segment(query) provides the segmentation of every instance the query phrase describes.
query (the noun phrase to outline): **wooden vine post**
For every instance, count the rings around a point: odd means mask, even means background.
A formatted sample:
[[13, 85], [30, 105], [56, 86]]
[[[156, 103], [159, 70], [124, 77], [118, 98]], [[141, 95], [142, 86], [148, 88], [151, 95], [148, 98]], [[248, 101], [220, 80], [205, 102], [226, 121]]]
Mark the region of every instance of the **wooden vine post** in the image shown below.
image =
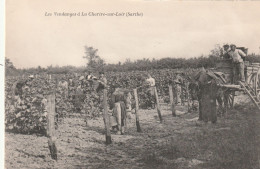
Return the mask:
[[186, 92], [186, 96], [188, 108], [188, 112], [192, 111], [191, 110], [190, 103], [190, 97], [189, 93], [190, 95], [189, 90], [189, 84], [187, 81], [185, 84]]
[[53, 94], [51, 94], [47, 96], [47, 131], [48, 145], [50, 150], [51, 156], [51, 158], [57, 160], [57, 148], [55, 142], [56, 142], [55, 129], [55, 95]]
[[138, 113], [139, 109], [139, 103], [138, 98], [137, 89], [133, 89], [134, 93], [135, 103], [135, 107], [136, 121], [137, 132], [142, 132], [140, 125], [139, 118], [139, 111]]
[[180, 97], [181, 101], [181, 105], [184, 106], [185, 105], [184, 100], [185, 100], [184, 89], [185, 85], [184, 87], [183, 83], [181, 83], [180, 87], [181, 91], [180, 89], [181, 93], [181, 97], [180, 95], [181, 99]]
[[157, 111], [160, 121], [161, 123], [162, 121], [162, 117], [160, 108], [158, 95], [156, 87], [154, 87], [154, 91], [156, 99], [157, 107]]
[[229, 94], [230, 94], [229, 90], [228, 90], [224, 92], [224, 115], [226, 118], [228, 110]]
[[175, 104], [178, 104], [179, 102], [178, 91], [178, 87], [176, 83], [174, 83], [173, 87], [174, 95], [176, 99], [175, 100]]
[[233, 110], [234, 106], [234, 102], [235, 94], [235, 90], [234, 90], [230, 93], [232, 93], [231, 96], [231, 107]]
[[103, 116], [105, 125], [106, 135], [106, 144], [111, 144], [112, 142], [110, 128], [109, 118], [108, 113], [107, 98], [107, 89], [104, 89], [103, 92], [103, 107], [104, 105], [103, 110]]
[[121, 107], [120, 103], [115, 103], [114, 108], [114, 112], [117, 112], [115, 113], [116, 115], [117, 122], [119, 133], [120, 131], [122, 135], [122, 127], [121, 118], [122, 120], [121, 115]]
[[172, 85], [169, 85], [169, 90], [170, 102], [172, 114], [175, 118], [176, 115], [176, 112], [174, 100], [173, 94], [173, 90]]

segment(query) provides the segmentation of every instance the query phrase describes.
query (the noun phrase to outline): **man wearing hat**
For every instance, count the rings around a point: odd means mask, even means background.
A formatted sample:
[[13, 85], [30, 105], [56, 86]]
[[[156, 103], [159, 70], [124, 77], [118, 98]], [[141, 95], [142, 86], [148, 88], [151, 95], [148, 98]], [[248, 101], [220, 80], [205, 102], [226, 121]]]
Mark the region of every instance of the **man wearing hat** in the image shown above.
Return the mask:
[[107, 80], [105, 76], [103, 71], [102, 71], [100, 72], [99, 73], [99, 80], [101, 84], [105, 87], [107, 86]]
[[230, 59], [230, 55], [228, 53], [230, 52], [229, 47], [228, 43], [227, 45], [226, 43], [223, 47], [224, 50], [222, 56], [224, 59]]
[[242, 57], [245, 57], [246, 55], [242, 50], [238, 49], [236, 49], [236, 45], [232, 44], [231, 46], [230, 44], [231, 49], [228, 54], [231, 56], [233, 65], [233, 82], [235, 82], [236, 83], [239, 79], [241, 82], [245, 82], [244, 69], [244, 63]]

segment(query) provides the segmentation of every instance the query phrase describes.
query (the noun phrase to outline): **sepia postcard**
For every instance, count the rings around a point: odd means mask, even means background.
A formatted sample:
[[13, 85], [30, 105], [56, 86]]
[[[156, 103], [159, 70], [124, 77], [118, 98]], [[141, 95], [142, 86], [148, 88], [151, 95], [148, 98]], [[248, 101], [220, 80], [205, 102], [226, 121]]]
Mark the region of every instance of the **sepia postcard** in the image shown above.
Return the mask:
[[199, 1], [183, 0], [33, 0], [6, 0], [1, 2], [1, 37], [0, 42], [1, 100], [1, 162], [2, 168], [12, 169], [24, 168], [31, 169], [41, 168], [134, 169], [256, 169], [260, 167], [260, 0], [203, 0]]

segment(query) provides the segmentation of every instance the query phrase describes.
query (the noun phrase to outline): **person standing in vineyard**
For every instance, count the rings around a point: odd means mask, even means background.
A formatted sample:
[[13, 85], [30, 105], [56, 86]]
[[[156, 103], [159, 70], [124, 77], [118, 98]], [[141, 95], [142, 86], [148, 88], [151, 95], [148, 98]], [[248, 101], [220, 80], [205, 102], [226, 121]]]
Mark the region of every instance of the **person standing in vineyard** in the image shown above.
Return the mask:
[[116, 128], [117, 130], [117, 134], [124, 134], [125, 130], [126, 122], [126, 118], [127, 114], [126, 113], [126, 109], [127, 109], [129, 105], [128, 106], [127, 100], [129, 100], [130, 94], [129, 96], [130, 92], [129, 91], [121, 88], [115, 88], [115, 90], [112, 94], [111, 98], [110, 109], [113, 110], [112, 116], [116, 118], [116, 122], [117, 126], [112, 126], [112, 128]]
[[229, 53], [230, 57], [231, 56], [233, 63], [233, 82], [237, 83], [238, 79], [242, 82], [245, 82], [244, 69], [244, 65], [243, 58], [241, 57], [246, 57], [246, 55], [242, 50], [238, 49], [236, 49], [236, 45], [233, 44], [229, 46], [231, 46], [231, 51]]
[[73, 96], [72, 97], [72, 98], [74, 105], [76, 111], [79, 112], [80, 112], [82, 107], [82, 103], [84, 99], [83, 89], [82, 86], [82, 82], [81, 82], [84, 78], [85, 77], [80, 77], [76, 86], [75, 87], [75, 92]]
[[176, 94], [176, 103], [177, 105], [181, 104], [181, 102], [183, 98], [181, 98], [182, 92], [183, 79], [180, 75], [178, 72], [174, 81], [176, 85], [176, 91], [175, 96]]
[[147, 93], [148, 97], [148, 101], [147, 105], [148, 109], [150, 108], [154, 109], [155, 107], [155, 79], [150, 76], [152, 75], [148, 74], [148, 79], [145, 80], [147, 81], [145, 81], [148, 86]]
[[100, 87], [103, 89], [107, 87], [107, 80], [104, 74], [104, 72], [99, 72], [99, 77], [100, 75], [99, 79]]
[[103, 111], [103, 91], [107, 86], [107, 80], [104, 74], [104, 72], [99, 72], [98, 87], [96, 88], [96, 92], [97, 92], [99, 96], [99, 101], [100, 105], [99, 108], [100, 106], [100, 111]]
[[69, 90], [68, 96], [69, 94], [69, 99], [73, 99], [72, 98], [75, 94], [75, 86], [76, 86], [75, 82], [75, 78], [73, 74], [71, 74], [69, 75], [68, 86], [68, 92]]
[[68, 83], [65, 79], [65, 78], [64, 76], [58, 84], [58, 88], [62, 94], [63, 95], [64, 95], [66, 99], [68, 96], [68, 89], [69, 91], [68, 87]]
[[32, 76], [31, 74], [27, 79], [23, 80], [18, 80], [14, 85], [14, 90], [13, 88], [14, 92], [14, 97], [15, 105], [20, 104], [23, 93], [23, 88], [27, 83], [28, 82], [33, 80], [34, 78], [33, 74]]

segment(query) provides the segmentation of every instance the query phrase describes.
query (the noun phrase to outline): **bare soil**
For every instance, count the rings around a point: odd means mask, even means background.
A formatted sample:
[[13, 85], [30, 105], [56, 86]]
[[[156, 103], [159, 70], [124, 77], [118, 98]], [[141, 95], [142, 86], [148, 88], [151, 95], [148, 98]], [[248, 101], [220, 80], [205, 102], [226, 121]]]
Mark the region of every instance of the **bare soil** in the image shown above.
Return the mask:
[[164, 123], [159, 122], [156, 110], [140, 110], [140, 122], [143, 133], [136, 133], [135, 116], [128, 120], [128, 128], [125, 135], [117, 135], [112, 131], [112, 145], [105, 145], [104, 124], [102, 118], [90, 120], [86, 123], [83, 115], [75, 115], [64, 119], [57, 130], [57, 139], [56, 143], [58, 150], [58, 160], [56, 161], [51, 159], [48, 147], [47, 138], [43, 136], [31, 135], [25, 135], [6, 132], [5, 139], [6, 154], [5, 155], [5, 167], [10, 169], [17, 168], [96, 168], [100, 169], [105, 168], [123, 169], [130, 168], [156, 168], [161, 169], [166, 168], [187, 169], [185, 168], [200, 169], [256, 169], [260, 168], [260, 114], [254, 106], [249, 103], [247, 98], [243, 95], [236, 98], [236, 104], [233, 110], [229, 111], [226, 117], [219, 117], [216, 124], [199, 122], [198, 120], [198, 113], [187, 113], [186, 107], [178, 106], [177, 117], [173, 117], [170, 111], [164, 108], [162, 112]]

